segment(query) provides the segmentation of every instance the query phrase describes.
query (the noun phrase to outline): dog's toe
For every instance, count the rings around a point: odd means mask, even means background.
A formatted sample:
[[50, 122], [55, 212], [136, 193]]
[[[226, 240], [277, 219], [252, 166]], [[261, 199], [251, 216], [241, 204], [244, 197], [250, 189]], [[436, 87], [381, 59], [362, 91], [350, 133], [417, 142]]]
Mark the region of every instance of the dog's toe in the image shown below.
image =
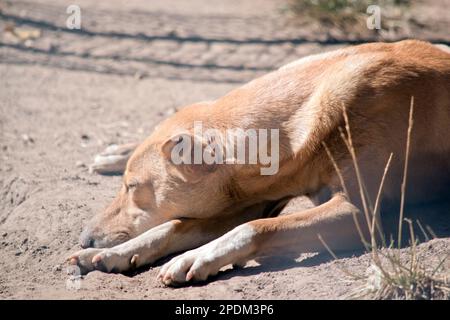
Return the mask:
[[71, 257], [67, 259], [67, 260], [70, 266], [71, 265], [77, 265], [78, 263], [78, 258], [76, 257]]
[[191, 281], [202, 281], [207, 280], [208, 276], [217, 274], [219, 268], [216, 268], [215, 265], [202, 258], [202, 252], [197, 250], [189, 251], [180, 256], [174, 258], [165, 265], [162, 268], [157, 278], [166, 286], [179, 286]]
[[92, 263], [96, 269], [105, 272], [110, 272], [115, 273], [127, 271], [133, 268], [137, 260], [138, 255], [134, 255], [130, 256], [129, 254], [123, 254], [110, 249], [106, 249], [101, 252], [92, 258]]
[[98, 270], [104, 272], [110, 272], [112, 271], [112, 267], [110, 271], [105, 263], [101, 256], [102, 255], [97, 255], [92, 259], [92, 263], [96, 270]]
[[76, 265], [80, 268], [80, 272], [81, 274], [85, 274], [96, 269], [92, 262], [93, 257], [100, 252], [101, 252], [101, 249], [92, 248], [88, 248], [77, 252], [69, 257], [67, 260], [69, 265]]
[[186, 280], [185, 276], [187, 271], [190, 266], [184, 258], [184, 255], [174, 258], [165, 264], [161, 269], [158, 275], [158, 279], [166, 286], [175, 286], [183, 284]]

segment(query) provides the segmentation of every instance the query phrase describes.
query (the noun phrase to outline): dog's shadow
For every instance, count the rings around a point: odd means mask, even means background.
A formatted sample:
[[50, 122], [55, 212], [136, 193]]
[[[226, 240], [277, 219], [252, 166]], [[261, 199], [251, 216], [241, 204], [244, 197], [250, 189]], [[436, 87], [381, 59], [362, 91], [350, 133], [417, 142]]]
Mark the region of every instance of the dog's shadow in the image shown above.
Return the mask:
[[[248, 266], [241, 268], [234, 267], [220, 272], [217, 275], [210, 278], [206, 281], [197, 283], [195, 285], [201, 286], [213, 281], [222, 280], [227, 280], [237, 276], [241, 276], [245, 277], [252, 276], [269, 272], [275, 272], [287, 270], [300, 267], [304, 268], [313, 267], [335, 260], [327, 251], [306, 257], [300, 260], [293, 258], [275, 256], [257, 260], [258, 265]], [[354, 257], [359, 256], [365, 253], [363, 249], [356, 251], [349, 251], [337, 253], [336, 255], [338, 259]]]
[[[317, 266], [335, 260], [327, 251], [309, 256], [304, 256], [298, 255], [298, 258], [281, 257], [277, 256], [258, 260], [259, 265], [250, 264], [243, 268], [234, 267], [221, 271], [216, 275], [210, 277], [205, 281], [193, 283], [189, 283], [180, 287], [191, 286], [203, 286], [218, 280], [227, 280], [236, 277], [247, 277], [272, 272], [282, 271], [300, 267], [305, 268]], [[446, 237], [450, 236], [450, 222], [447, 216], [439, 215], [430, 213], [424, 218], [423, 213], [420, 217], [425, 230], [432, 230], [429, 235], [429, 238], [442, 237]], [[126, 276], [133, 277], [156, 267], [160, 267], [182, 252], [165, 257], [150, 266], [145, 266], [125, 273]], [[396, 233], [392, 226], [397, 226], [398, 222], [394, 217], [387, 217], [383, 224], [387, 233], [386, 240], [391, 239], [396, 239], [392, 236]], [[363, 249], [360, 250], [340, 252], [336, 252], [337, 259], [341, 259], [361, 256], [367, 252]], [[424, 236], [423, 230], [418, 229], [418, 223], [414, 224], [415, 234], [415, 238], [421, 243], [428, 241], [428, 236]], [[403, 231], [403, 239], [410, 239], [409, 228], [405, 227]], [[412, 214], [410, 209], [408, 218], [415, 221], [420, 219]], [[409, 241], [404, 241], [401, 247], [406, 247], [410, 245]], [[429, 212], [430, 207], [427, 208]]]
[[[196, 287], [203, 286], [218, 280], [227, 280], [236, 277], [247, 277], [270, 272], [274, 272], [288, 270], [293, 268], [304, 267], [302, 268], [312, 267], [335, 260], [328, 252], [322, 252], [304, 258], [300, 260], [295, 258], [279, 256], [263, 258], [257, 260], [258, 265], [248, 265], [244, 267], [234, 267], [224, 270], [219, 271], [217, 275], [209, 277], [206, 281], [185, 284], [175, 288], [182, 288], [188, 286], [192, 286]], [[144, 266], [134, 270], [129, 271], [123, 274], [129, 277], [133, 277], [157, 267], [161, 267], [178, 254], [174, 254], [161, 259], [151, 266]], [[348, 251], [336, 253], [337, 258], [340, 259], [360, 256], [366, 252], [363, 250], [358, 250], [354, 251]]]
[[[261, 259], [258, 265], [251, 264], [243, 268], [239, 268], [235, 267], [220, 271], [217, 275], [210, 277], [206, 281], [194, 283], [189, 283], [183, 286], [204, 286], [211, 282], [219, 280], [227, 280], [236, 277], [247, 277], [265, 273], [281, 271], [301, 267], [305, 268], [317, 266], [335, 260], [327, 251], [309, 256], [304, 256], [298, 255], [298, 258], [280, 257], [272, 257]], [[419, 223], [414, 223], [415, 237], [421, 243], [428, 241], [428, 238], [443, 237], [450, 237], [450, 220], [448, 214], [443, 215], [442, 212], [447, 213], [450, 208], [450, 204], [439, 204], [429, 205], [425, 207], [415, 207], [407, 209], [408, 218], [415, 222], [420, 221], [425, 231], [418, 227]], [[383, 224], [386, 234], [386, 240], [392, 239], [396, 239], [396, 227], [398, 224], [398, 218], [396, 214], [385, 216]], [[133, 277], [149, 270], [155, 267], [160, 267], [169, 261], [174, 257], [182, 253], [176, 253], [159, 260], [150, 266], [145, 266], [125, 273], [126, 276]], [[361, 256], [367, 252], [363, 249], [354, 251], [336, 252], [337, 259], [341, 259]], [[409, 228], [405, 227], [403, 231], [403, 239], [410, 239]], [[410, 245], [409, 241], [404, 241], [401, 247], [406, 247]], [[430, 229], [429, 236], [423, 234]], [[427, 209], [427, 215], [423, 214], [424, 209]]]
[[181, 253], [172, 254], [158, 260], [154, 263], [150, 265], [145, 265], [136, 269], [133, 269], [123, 272], [123, 276], [124, 275], [128, 277], [134, 277], [143, 273], [147, 272], [152, 269], [156, 268], [161, 267], [166, 263], [170, 261], [171, 259], [180, 254], [183, 252], [179, 252]]

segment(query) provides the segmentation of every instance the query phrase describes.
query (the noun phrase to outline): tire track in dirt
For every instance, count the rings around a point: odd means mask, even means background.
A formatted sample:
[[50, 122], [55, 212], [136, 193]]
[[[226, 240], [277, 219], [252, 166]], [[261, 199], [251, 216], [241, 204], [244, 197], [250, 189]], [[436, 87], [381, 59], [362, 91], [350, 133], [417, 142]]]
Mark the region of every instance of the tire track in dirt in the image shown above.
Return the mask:
[[129, 11], [125, 10], [121, 12], [91, 8], [86, 10], [82, 30], [72, 30], [65, 28], [65, 7], [51, 4], [38, 6], [22, 1], [18, 1], [7, 7], [0, 13], [3, 29], [12, 26], [26, 28], [36, 28], [42, 32], [42, 36], [36, 39], [24, 42], [3, 34], [0, 44], [1, 48], [0, 55], [2, 63], [29, 64], [37, 63], [52, 67], [143, 77], [157, 77], [203, 81], [244, 82], [263, 74], [308, 53], [323, 51], [325, 45], [329, 49], [339, 46], [334, 39], [309, 39], [306, 32], [285, 26], [282, 19], [277, 17], [251, 16], [236, 17], [230, 16], [195, 16], [147, 11], [143, 12]]

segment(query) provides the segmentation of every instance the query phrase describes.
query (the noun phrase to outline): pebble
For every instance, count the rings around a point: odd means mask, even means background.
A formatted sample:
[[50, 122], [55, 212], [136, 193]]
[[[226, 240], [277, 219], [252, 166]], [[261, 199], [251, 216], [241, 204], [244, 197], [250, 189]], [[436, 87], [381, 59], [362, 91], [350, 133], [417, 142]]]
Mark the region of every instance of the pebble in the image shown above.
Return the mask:
[[166, 115], [169, 116], [174, 114], [178, 111], [177, 109], [172, 107], [173, 108], [169, 108], [166, 112]]
[[86, 164], [81, 161], [77, 161], [76, 164], [75, 164], [77, 168], [87, 167], [86, 166]]
[[29, 143], [34, 143], [34, 139], [27, 134], [22, 134], [22, 138], [24, 142]]
[[134, 75], [134, 77], [136, 80], [140, 80], [144, 78], [145, 76], [144, 74], [140, 72], [136, 72]]
[[52, 268], [53, 273], [54, 272], [58, 272], [62, 270], [62, 266], [60, 264], [58, 264], [56, 265]]

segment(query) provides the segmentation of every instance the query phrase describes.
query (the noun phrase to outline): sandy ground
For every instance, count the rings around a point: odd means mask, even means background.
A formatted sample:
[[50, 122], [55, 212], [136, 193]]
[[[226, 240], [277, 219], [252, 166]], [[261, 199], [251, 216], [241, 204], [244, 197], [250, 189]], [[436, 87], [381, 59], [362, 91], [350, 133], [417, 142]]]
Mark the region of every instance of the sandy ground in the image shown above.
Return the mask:
[[[161, 263], [128, 275], [92, 272], [75, 283], [68, 280], [64, 258], [78, 248], [78, 237], [84, 222], [107, 205], [119, 187], [120, 177], [89, 174], [87, 167], [94, 155], [112, 143], [122, 143], [142, 140], [159, 121], [173, 113], [175, 108], [192, 102], [217, 98], [238, 85], [266, 72], [305, 55], [341, 47], [346, 44], [330, 40], [326, 33], [311, 34], [311, 30], [301, 29], [286, 23], [280, 9], [282, 1], [218, 1], [140, 1], [136, 0], [99, 2], [82, 0], [76, 1], [82, 7], [82, 30], [74, 32], [65, 29], [66, 7], [74, 1], [0, 1], [1, 16], [0, 69], [0, 294], [0, 298], [88, 298], [183, 299], [187, 298], [264, 299], [334, 299], [347, 297], [363, 283], [350, 280], [340, 269], [344, 267], [363, 274], [370, 264], [368, 255], [351, 253], [334, 262], [328, 254], [302, 256], [295, 260], [274, 261], [260, 265], [253, 261], [243, 270], [226, 270], [205, 284], [175, 289], [162, 287], [155, 279]], [[441, 12], [448, 12], [449, 1], [436, 1], [437, 5], [428, 5], [428, 16], [421, 10], [417, 10], [416, 21], [426, 21], [432, 15], [436, 26], [448, 26], [437, 30], [429, 29], [407, 35], [425, 38], [430, 34], [443, 41], [450, 41], [448, 22]], [[445, 238], [420, 245], [419, 251], [430, 263], [449, 250], [450, 238]], [[28, 33], [22, 40], [7, 30], [18, 27], [27, 30], [39, 30], [35, 40]]]

